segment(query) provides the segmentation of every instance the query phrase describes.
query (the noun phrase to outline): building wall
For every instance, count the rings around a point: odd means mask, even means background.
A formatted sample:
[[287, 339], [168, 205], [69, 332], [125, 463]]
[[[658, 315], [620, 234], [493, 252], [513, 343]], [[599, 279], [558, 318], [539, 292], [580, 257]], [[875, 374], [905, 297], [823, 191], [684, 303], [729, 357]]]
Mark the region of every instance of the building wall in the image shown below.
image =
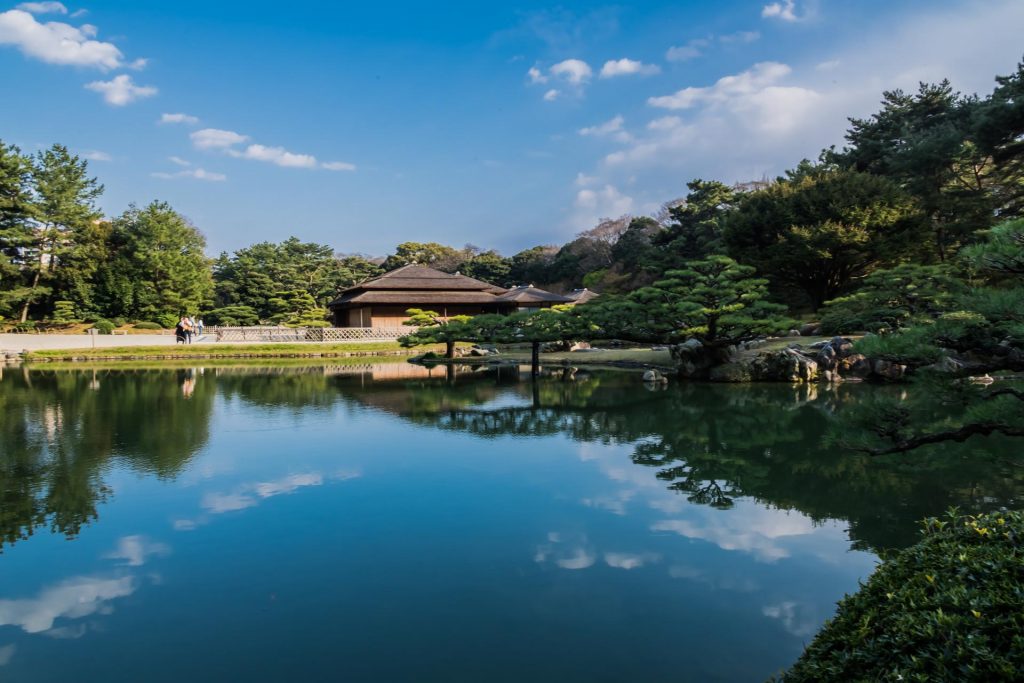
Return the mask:
[[[461, 315], [467, 315], [471, 316], [496, 312], [488, 309], [481, 305], [452, 305], [448, 306], [441, 304], [426, 305], [422, 304], [409, 304], [408, 305], [376, 306], [335, 311], [335, 325], [339, 327], [404, 327], [403, 323], [410, 318], [406, 312], [411, 308], [419, 308], [434, 311], [446, 317]], [[360, 311], [362, 311], [362, 319], [360, 322]]]

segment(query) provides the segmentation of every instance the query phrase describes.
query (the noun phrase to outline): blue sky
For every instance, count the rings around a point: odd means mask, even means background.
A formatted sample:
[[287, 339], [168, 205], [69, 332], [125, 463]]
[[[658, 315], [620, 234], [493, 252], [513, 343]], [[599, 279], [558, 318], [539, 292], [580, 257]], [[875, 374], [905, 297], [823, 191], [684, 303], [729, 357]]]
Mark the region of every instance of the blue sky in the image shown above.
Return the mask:
[[204, 231], [212, 253], [291, 235], [333, 245], [338, 251], [382, 255], [405, 240], [469, 243], [509, 253], [540, 243], [560, 243], [606, 216], [649, 213], [685, 192], [685, 183], [696, 176], [736, 182], [773, 175], [841, 140], [847, 116], [874, 112], [882, 90], [950, 77], [963, 92], [990, 92], [995, 74], [1011, 72], [1024, 53], [1024, 2], [1009, 0], [642, 2], [603, 6], [593, 2], [427, 3], [105, 2], [33, 2], [0, 7], [0, 82], [7, 97], [0, 111], [0, 137], [30, 152], [60, 141], [85, 156], [107, 189], [101, 207], [114, 215], [130, 204], [164, 198]]

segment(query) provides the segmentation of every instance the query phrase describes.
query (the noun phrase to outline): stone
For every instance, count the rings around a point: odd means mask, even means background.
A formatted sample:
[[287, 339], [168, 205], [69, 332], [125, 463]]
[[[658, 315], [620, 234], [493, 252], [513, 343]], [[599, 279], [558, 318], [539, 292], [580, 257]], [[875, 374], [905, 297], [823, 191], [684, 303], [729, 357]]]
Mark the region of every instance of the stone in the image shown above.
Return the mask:
[[573, 343], [569, 348], [569, 352], [573, 352], [591, 350], [592, 348], [589, 342], [583, 341]]
[[819, 322], [809, 322], [802, 325], [799, 329], [801, 336], [815, 336], [819, 334], [821, 326]]
[[872, 362], [872, 373], [879, 378], [889, 381], [893, 381], [901, 379], [906, 371], [906, 366], [880, 359]]
[[790, 329], [786, 335], [786, 336], [791, 337], [797, 337], [801, 336], [801, 334], [800, 330], [796, 329]]
[[738, 383], [754, 381], [755, 379], [752, 370], [752, 364], [744, 362], [738, 362], [734, 363], [727, 363], [711, 368], [708, 375], [709, 380], [715, 382]]
[[657, 369], [648, 369], [643, 374], [643, 381], [646, 383], [664, 384], [668, 382], [667, 378]]

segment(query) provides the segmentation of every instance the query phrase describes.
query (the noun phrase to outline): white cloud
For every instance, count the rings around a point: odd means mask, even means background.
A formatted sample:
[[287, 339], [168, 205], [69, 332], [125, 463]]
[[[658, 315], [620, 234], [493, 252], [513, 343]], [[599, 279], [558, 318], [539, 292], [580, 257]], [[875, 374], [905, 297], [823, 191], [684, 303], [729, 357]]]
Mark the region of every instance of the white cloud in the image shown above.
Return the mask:
[[33, 14], [67, 14], [68, 10], [61, 2], [51, 1], [45, 1], [43, 2], [25, 2], [17, 5], [17, 8]]
[[272, 163], [282, 167], [303, 168], [315, 168], [317, 164], [317, 159], [313, 155], [292, 153], [281, 147], [270, 147], [259, 144], [248, 145], [243, 151], [229, 149], [228, 153], [235, 157]]
[[112, 600], [130, 595], [135, 591], [133, 577], [128, 576], [119, 578], [79, 577], [73, 578], [43, 590], [36, 597], [10, 600], [0, 600], [0, 626], [6, 625], [17, 626], [27, 633], [41, 633], [50, 630], [58, 618], [75, 619], [85, 617], [110, 608], [108, 604]]
[[578, 133], [582, 136], [606, 136], [623, 131], [624, 117], [619, 114], [608, 121], [594, 126], [586, 127], [579, 129]]
[[200, 504], [202, 508], [214, 514], [218, 514], [245, 509], [257, 505], [258, 501], [251, 496], [243, 494], [231, 494], [209, 493], [204, 496]]
[[162, 172], [155, 172], [151, 174], [154, 177], [164, 179], [189, 178], [206, 181], [218, 182], [227, 180], [227, 175], [220, 173], [207, 171], [201, 168], [188, 169], [172, 173]]
[[[288, 168], [319, 168], [332, 171], [354, 171], [356, 166], [348, 162], [339, 161], [319, 162], [314, 155], [291, 152], [280, 146], [268, 146], [260, 144], [248, 144], [243, 150], [236, 147], [250, 140], [249, 136], [228, 130], [208, 128], [192, 132], [190, 136], [194, 146], [199, 149], [209, 150], [220, 149], [235, 158], [266, 162]], [[174, 177], [180, 177], [184, 174], [174, 174]], [[172, 177], [166, 175], [158, 177]]]
[[680, 62], [690, 60], [700, 56], [703, 52], [703, 49], [710, 44], [710, 40], [701, 38], [688, 41], [685, 45], [670, 47], [667, 51], [665, 57], [667, 61], [674, 62]]
[[165, 124], [184, 124], [193, 125], [198, 123], [199, 121], [198, 117], [197, 117], [183, 113], [163, 113], [158, 123]]
[[783, 2], [773, 2], [764, 6], [761, 13], [762, 18], [773, 18], [788, 22], [795, 22], [801, 19], [796, 15], [795, 0], [783, 0]]
[[573, 549], [571, 556], [556, 560], [556, 564], [563, 569], [574, 570], [586, 569], [593, 565], [596, 559], [595, 555], [586, 549], [581, 547]]
[[108, 70], [126, 66], [123, 53], [112, 43], [95, 40], [97, 29], [87, 23], [77, 27], [61, 22], [40, 23], [32, 14], [22, 9], [13, 9], [0, 13], [0, 45], [12, 45], [27, 56], [52, 64], [90, 67]]
[[129, 75], [121, 74], [109, 81], [96, 81], [85, 84], [85, 88], [102, 94], [105, 101], [112, 106], [124, 106], [138, 99], [154, 96], [159, 90], [154, 86], [137, 86]]
[[672, 95], [648, 98], [648, 105], [670, 109], [688, 109], [698, 104], [705, 103], [724, 102], [739, 96], [751, 95], [778, 81], [791, 73], [792, 69], [787, 65], [775, 62], [762, 62], [755, 65], [750, 69], [741, 73], [720, 78], [712, 87], [688, 87], [678, 91]]
[[556, 89], [550, 89], [544, 93], [543, 99], [546, 101], [553, 101], [557, 99], [561, 94], [560, 90]]
[[99, 162], [108, 162], [112, 161], [112, 156], [108, 153], [96, 150], [92, 150], [84, 153], [82, 156], [87, 160]]
[[840, 66], [841, 64], [840, 60], [829, 60], [818, 63], [815, 67], [816, 70], [821, 71], [830, 71]]
[[309, 486], [320, 486], [323, 482], [323, 478], [321, 474], [317, 473], [300, 474], [290, 475], [275, 481], [259, 483], [255, 487], [256, 493], [262, 498], [266, 498], [283, 494], [290, 494], [302, 487]]
[[726, 44], [745, 43], [751, 43], [757, 41], [760, 37], [760, 33], [757, 31], [739, 31], [734, 33], [720, 36], [718, 40], [722, 43]]
[[670, 130], [679, 127], [682, 123], [682, 119], [677, 116], [666, 116], [651, 120], [647, 125], [648, 130], [661, 131]]
[[791, 555], [789, 539], [814, 534], [815, 522], [802, 514], [764, 508], [754, 504], [736, 506], [728, 515], [717, 514], [713, 511], [686, 519], [661, 520], [653, 524], [650, 530], [673, 532], [688, 538], [708, 541], [725, 550], [749, 553], [760, 561], [773, 562]]
[[233, 131], [218, 129], [209, 128], [196, 131], [190, 134], [190, 138], [197, 149], [219, 149], [228, 148], [241, 143], [248, 141], [249, 137]]
[[573, 212], [570, 222], [573, 228], [580, 230], [591, 228], [602, 219], [610, 217], [617, 217], [630, 213], [634, 205], [634, 201], [632, 197], [623, 194], [615, 187], [607, 183], [603, 187], [594, 189], [588, 188], [580, 189], [576, 195]]
[[616, 60], [608, 60], [603, 66], [600, 72], [600, 78], [609, 78], [627, 75], [651, 75], [659, 73], [660, 69], [657, 65], [649, 64], [645, 64], [639, 61], [626, 58]]
[[581, 172], [576, 176], [575, 184], [580, 187], [585, 187], [592, 184], [596, 183], [599, 179], [598, 177], [594, 176], [587, 175]]
[[659, 561], [661, 556], [649, 553], [639, 554], [619, 553], [609, 552], [604, 554], [604, 559], [606, 564], [611, 567], [620, 569], [629, 570], [642, 567], [647, 564]]
[[149, 557], [154, 556], [160, 557], [170, 554], [170, 548], [165, 544], [148, 540], [145, 536], [132, 535], [120, 538], [116, 549], [104, 557], [108, 559], [124, 560], [124, 564], [135, 567], [144, 565]]
[[555, 77], [560, 78], [573, 85], [582, 85], [588, 82], [592, 76], [592, 68], [585, 62], [578, 59], [568, 59], [551, 66], [549, 70], [550, 74]]
[[175, 156], [171, 156], [167, 158], [173, 163], [179, 166], [188, 167], [192, 165], [191, 162], [179, 157]]
[[531, 67], [528, 71], [528, 76], [531, 83], [536, 84], [543, 84], [548, 82], [548, 78], [544, 75], [542, 71], [536, 67]]

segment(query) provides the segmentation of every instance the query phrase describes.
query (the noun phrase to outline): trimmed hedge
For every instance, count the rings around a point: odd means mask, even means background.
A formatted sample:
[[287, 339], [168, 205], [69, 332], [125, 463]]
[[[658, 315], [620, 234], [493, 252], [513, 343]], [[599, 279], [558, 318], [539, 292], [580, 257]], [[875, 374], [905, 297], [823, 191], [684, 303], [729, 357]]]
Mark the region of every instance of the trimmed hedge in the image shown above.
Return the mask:
[[134, 324], [134, 329], [153, 330], [159, 330], [163, 329], [162, 325], [158, 323], [154, 322], [142, 321], [144, 322], [138, 322]]
[[977, 681], [1018, 680], [1024, 670], [1024, 549], [1021, 542], [1024, 531], [1024, 513], [1000, 512], [977, 516], [961, 516], [952, 510], [945, 519], [925, 519], [922, 541], [884, 561], [857, 593], [839, 602], [837, 615], [828, 622], [781, 681]]
[[110, 335], [117, 326], [112, 321], [100, 319], [94, 323], [93, 327], [98, 330], [98, 333], [102, 335]]

